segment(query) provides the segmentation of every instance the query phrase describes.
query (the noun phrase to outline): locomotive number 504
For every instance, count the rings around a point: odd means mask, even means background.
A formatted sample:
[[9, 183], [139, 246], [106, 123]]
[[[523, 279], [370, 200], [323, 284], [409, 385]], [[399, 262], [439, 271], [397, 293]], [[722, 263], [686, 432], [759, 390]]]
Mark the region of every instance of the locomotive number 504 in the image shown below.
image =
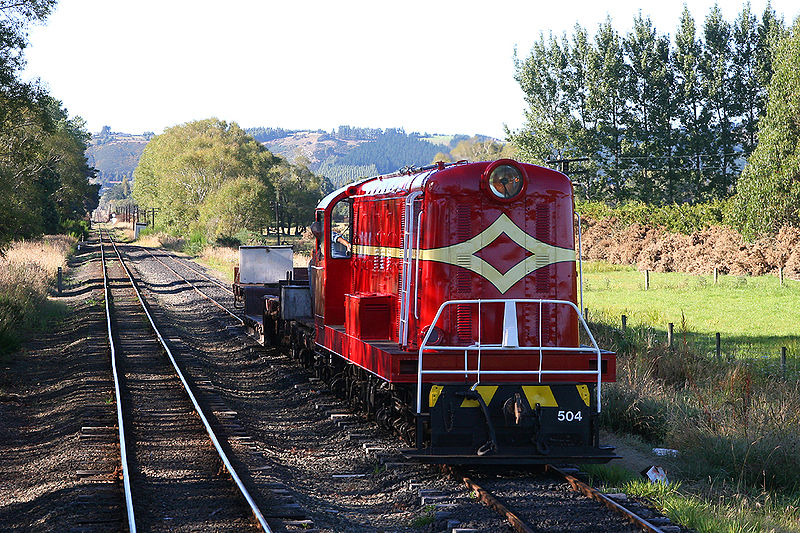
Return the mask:
[[558, 421], [563, 422], [582, 421], [582, 415], [581, 411], [570, 411], [558, 410], [557, 417]]

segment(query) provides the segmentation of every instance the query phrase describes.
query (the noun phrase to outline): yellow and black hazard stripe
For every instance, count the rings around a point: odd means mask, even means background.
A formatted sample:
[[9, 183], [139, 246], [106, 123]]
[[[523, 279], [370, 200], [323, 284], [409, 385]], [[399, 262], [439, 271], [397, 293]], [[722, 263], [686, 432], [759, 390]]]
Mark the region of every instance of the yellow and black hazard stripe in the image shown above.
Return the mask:
[[[518, 393], [527, 400], [529, 406], [532, 410], [538, 405], [542, 407], [559, 407], [574, 408], [582, 406], [589, 407], [592, 402], [588, 385], [584, 384], [559, 384], [557, 385], [480, 385], [474, 388], [488, 407], [494, 406], [492, 402], [501, 404]], [[430, 408], [434, 408], [442, 395], [449, 396], [457, 392], [463, 392], [470, 387], [463, 385], [451, 385], [431, 385], [428, 395], [428, 404]], [[475, 399], [463, 398], [458, 407], [467, 408], [479, 407], [479, 402]]]

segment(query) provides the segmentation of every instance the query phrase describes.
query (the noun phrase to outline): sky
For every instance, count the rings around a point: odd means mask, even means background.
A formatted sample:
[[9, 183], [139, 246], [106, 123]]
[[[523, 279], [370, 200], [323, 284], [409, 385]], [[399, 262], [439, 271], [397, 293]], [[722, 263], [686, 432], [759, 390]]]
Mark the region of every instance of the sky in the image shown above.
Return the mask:
[[[380, 128], [401, 127], [407, 132], [482, 134], [504, 139], [505, 126], [515, 130], [523, 125], [525, 101], [514, 76], [514, 48], [524, 58], [541, 33], [570, 34], [577, 22], [593, 33], [608, 15], [619, 32], [627, 34], [637, 13], [650, 17], [659, 33], [674, 35], [684, 3], [671, 0], [661, 1], [495, 0], [313, 1], [231, 0], [227, 2], [199, 0], [61, 0], [45, 25], [31, 28], [24, 79], [39, 78], [73, 115], [80, 115], [93, 133], [108, 124], [114, 132], [161, 132], [169, 126], [212, 116], [247, 127], [332, 130], [340, 125]], [[790, 24], [800, 13], [797, 0], [771, 0], [772, 8]], [[699, 29], [714, 0], [686, 0]], [[742, 2], [719, 1], [724, 18], [732, 23], [741, 12]], [[768, 0], [752, 0], [750, 9], [760, 18]]]

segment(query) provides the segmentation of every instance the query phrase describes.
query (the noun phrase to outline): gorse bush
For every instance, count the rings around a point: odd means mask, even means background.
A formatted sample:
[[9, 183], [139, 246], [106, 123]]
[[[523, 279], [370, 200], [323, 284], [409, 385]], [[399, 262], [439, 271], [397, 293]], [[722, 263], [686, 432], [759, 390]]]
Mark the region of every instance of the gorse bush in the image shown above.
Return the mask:
[[583, 216], [597, 220], [615, 218], [622, 226], [629, 226], [634, 223], [657, 228], [673, 233], [689, 234], [723, 224], [726, 201], [715, 200], [703, 203], [687, 204], [673, 204], [661, 206], [649, 204], [639, 201], [626, 202], [613, 207], [603, 202], [578, 201], [575, 209]]

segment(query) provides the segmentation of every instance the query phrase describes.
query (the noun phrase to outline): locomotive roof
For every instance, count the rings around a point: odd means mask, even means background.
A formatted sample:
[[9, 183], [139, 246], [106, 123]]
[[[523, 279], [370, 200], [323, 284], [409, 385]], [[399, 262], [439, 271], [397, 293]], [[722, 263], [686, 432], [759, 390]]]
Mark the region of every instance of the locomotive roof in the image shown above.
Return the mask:
[[[330, 193], [319, 202], [317, 209], [325, 209], [332, 203], [344, 197], [366, 195], [370, 196], [389, 195], [404, 195], [416, 190], [423, 190], [427, 181], [436, 174], [457, 166], [474, 165], [487, 165], [491, 162], [474, 162], [461, 161], [442, 165], [430, 165], [417, 170], [400, 171], [396, 173], [366, 178], [346, 185]], [[523, 165], [537, 167], [539, 172], [561, 176], [569, 184], [569, 179], [558, 171], [545, 167], [540, 167], [533, 165], [525, 164]]]
[[350, 196], [361, 195], [406, 194], [414, 190], [421, 190], [429, 177], [438, 172], [456, 165], [470, 164], [464, 160], [456, 163], [449, 163], [442, 166], [437, 164], [428, 166], [415, 170], [403, 170], [390, 174], [366, 178], [346, 185], [330, 193], [319, 202], [317, 209], [325, 209], [335, 200], [348, 195], [344, 194], [353, 187], [360, 187], [354, 195], [352, 190]]

